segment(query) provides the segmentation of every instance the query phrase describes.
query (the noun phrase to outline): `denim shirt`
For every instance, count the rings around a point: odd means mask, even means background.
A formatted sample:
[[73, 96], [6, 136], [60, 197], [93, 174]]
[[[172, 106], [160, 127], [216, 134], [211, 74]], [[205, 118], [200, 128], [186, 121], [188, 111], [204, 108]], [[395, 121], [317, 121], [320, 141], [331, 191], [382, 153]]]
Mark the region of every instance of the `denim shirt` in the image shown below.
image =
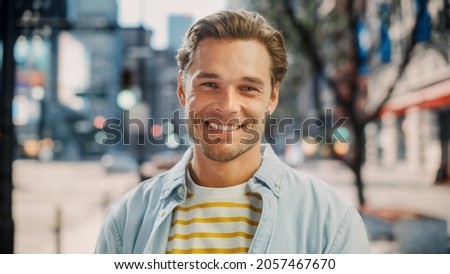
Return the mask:
[[[248, 253], [295, 253], [299, 254], [342, 253], [370, 253], [365, 227], [359, 214], [353, 206], [339, 197], [326, 183], [315, 177], [297, 171], [283, 163], [268, 145], [262, 145], [263, 155], [262, 164], [248, 183], [250, 190], [261, 195], [263, 202], [263, 209], [260, 221]], [[186, 152], [180, 162], [167, 172], [141, 183], [132, 190], [118, 203], [110, 209], [100, 231], [96, 247], [94, 253], [165, 253], [171, 224], [173, 208], [184, 202], [186, 195], [185, 175], [187, 166], [194, 152], [191, 146]]]

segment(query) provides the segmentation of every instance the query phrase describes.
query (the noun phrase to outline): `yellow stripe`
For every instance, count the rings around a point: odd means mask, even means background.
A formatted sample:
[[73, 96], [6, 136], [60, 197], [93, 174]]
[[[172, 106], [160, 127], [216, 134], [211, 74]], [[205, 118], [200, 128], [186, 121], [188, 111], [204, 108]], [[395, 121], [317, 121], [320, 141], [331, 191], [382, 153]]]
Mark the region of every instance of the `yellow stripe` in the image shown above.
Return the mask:
[[228, 238], [243, 237], [247, 239], [252, 239], [253, 235], [238, 231], [239, 232], [223, 233], [215, 233], [203, 232], [199, 232], [188, 234], [173, 234], [175, 235], [169, 237], [167, 241], [171, 241], [174, 239], [180, 239], [185, 240], [195, 238]]
[[260, 194], [252, 192], [246, 192], [245, 195], [251, 197], [253, 197], [259, 200], [262, 200], [262, 198]]
[[209, 203], [206, 203], [198, 204], [186, 207], [182, 206], [180, 206], [176, 209], [183, 212], [187, 212], [191, 210], [200, 208], [221, 207], [231, 207], [244, 208], [248, 208], [253, 211], [258, 213], [262, 213], [262, 209], [255, 207], [250, 204], [242, 203], [221, 202], [213, 202]]
[[[255, 198], [259, 200], [262, 200], [262, 198], [260, 194], [252, 192], [247, 192], [243, 195]], [[188, 199], [193, 197], [194, 195], [193, 193], [189, 192], [186, 194], [186, 198]]]
[[243, 217], [217, 217], [215, 218], [193, 218], [189, 220], [176, 220], [172, 222], [171, 226], [175, 226], [176, 224], [185, 225], [189, 225], [193, 223], [208, 223], [229, 222], [245, 222], [251, 225], [256, 226], [257, 226], [259, 222], [256, 222], [250, 219]]
[[242, 247], [238, 247], [236, 248], [203, 248], [183, 249], [173, 249], [166, 252], [168, 254], [213, 254], [211, 253], [220, 254], [226, 254], [243, 253], [247, 253], [249, 249], [249, 248]]

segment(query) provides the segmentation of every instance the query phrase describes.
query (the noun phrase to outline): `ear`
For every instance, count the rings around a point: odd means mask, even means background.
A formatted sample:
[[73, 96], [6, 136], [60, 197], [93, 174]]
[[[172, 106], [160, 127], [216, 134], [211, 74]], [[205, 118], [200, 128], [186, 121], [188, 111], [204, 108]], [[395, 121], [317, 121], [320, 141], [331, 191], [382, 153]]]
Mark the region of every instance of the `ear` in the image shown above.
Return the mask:
[[268, 109], [271, 115], [274, 112], [277, 106], [279, 98], [279, 86], [278, 84], [273, 87], [271, 95], [269, 104]]
[[177, 96], [179, 101], [181, 105], [182, 106], [184, 107], [186, 103], [186, 96], [184, 88], [183, 79], [183, 73], [181, 70], [178, 72], [177, 89]]

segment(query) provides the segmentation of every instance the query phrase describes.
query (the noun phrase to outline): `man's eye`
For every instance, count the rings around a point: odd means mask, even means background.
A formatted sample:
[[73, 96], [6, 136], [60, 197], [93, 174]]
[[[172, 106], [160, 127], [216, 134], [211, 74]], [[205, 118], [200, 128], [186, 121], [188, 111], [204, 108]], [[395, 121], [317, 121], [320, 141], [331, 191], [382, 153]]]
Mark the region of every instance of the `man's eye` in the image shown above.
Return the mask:
[[257, 90], [257, 89], [250, 86], [246, 86], [242, 87], [243, 92], [244, 91], [248, 91], [246, 92], [250, 91], [254, 91]]
[[210, 88], [215, 88], [218, 86], [214, 83], [210, 82], [204, 82], [206, 83], [202, 83], [201, 86], [212, 87]]

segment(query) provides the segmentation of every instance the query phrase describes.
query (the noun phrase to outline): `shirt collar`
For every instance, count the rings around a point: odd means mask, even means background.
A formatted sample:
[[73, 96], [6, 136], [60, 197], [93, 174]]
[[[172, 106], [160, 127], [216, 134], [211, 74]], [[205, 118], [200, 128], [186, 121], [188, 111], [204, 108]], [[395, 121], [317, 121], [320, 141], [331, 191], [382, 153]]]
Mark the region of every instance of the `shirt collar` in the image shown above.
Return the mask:
[[[278, 198], [279, 196], [281, 187], [281, 183], [283, 179], [286, 166], [277, 156], [270, 145], [266, 144], [262, 144], [261, 149], [263, 156], [263, 161], [253, 177], [257, 179], [254, 181], [261, 183], [271, 190]], [[182, 184], [186, 190], [186, 173], [187, 167], [193, 155], [193, 148], [191, 145], [187, 150], [179, 162], [168, 172], [163, 188], [161, 199], [165, 199], [176, 189]]]
[[283, 180], [284, 174], [286, 170], [286, 166], [279, 158], [275, 153], [272, 148], [269, 144], [262, 144], [261, 148], [263, 155], [263, 160], [260, 166], [254, 175], [256, 179], [267, 186], [275, 195], [275, 196], [279, 197], [281, 188], [281, 183]]
[[167, 174], [166, 179], [164, 183], [161, 199], [165, 199], [177, 188], [181, 185], [183, 185], [185, 191], [186, 187], [186, 172], [189, 162], [192, 158], [193, 154], [193, 148], [191, 145], [184, 154], [180, 161], [169, 170]]

